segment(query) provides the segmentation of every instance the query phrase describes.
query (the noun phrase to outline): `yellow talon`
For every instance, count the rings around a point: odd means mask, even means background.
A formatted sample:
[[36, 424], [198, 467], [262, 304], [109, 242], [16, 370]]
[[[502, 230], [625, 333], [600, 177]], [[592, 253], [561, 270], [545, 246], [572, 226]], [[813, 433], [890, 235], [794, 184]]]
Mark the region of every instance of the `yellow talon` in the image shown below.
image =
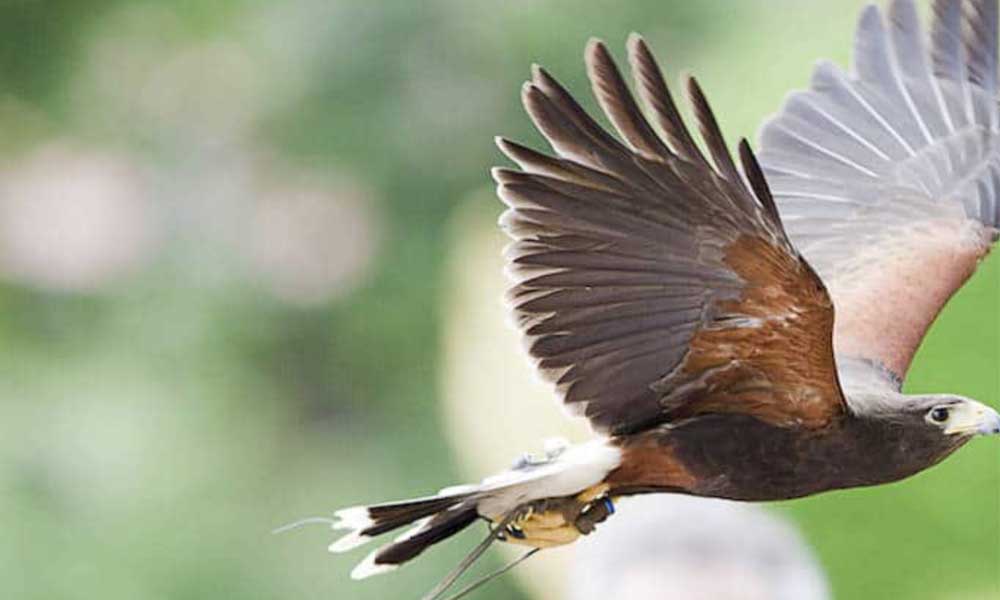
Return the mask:
[[557, 511], [547, 511], [549, 512], [535, 513], [530, 515], [522, 521], [518, 521], [517, 524], [522, 530], [541, 530], [558, 528], [567, 524], [565, 519], [562, 513]]
[[577, 496], [577, 500], [584, 504], [587, 504], [602, 496], [606, 495], [610, 488], [609, 484], [602, 483], [585, 490]]
[[524, 535], [524, 539], [518, 539], [508, 535], [507, 541], [514, 544], [522, 545], [537, 548], [546, 548], [555, 547], [568, 544], [573, 542], [581, 536], [580, 532], [572, 525], [565, 525], [561, 527], [541, 529], [523, 529]]
[[[506, 536], [506, 542], [538, 548], [548, 548], [572, 543], [584, 534], [578, 525], [577, 520], [584, 509], [594, 501], [606, 495], [609, 489], [608, 484], [599, 484], [581, 492], [575, 497], [552, 504], [551, 508], [543, 506], [531, 506], [527, 507], [522, 515], [511, 524], [518, 532]], [[593, 530], [592, 523], [589, 528], [584, 527], [586, 534]]]

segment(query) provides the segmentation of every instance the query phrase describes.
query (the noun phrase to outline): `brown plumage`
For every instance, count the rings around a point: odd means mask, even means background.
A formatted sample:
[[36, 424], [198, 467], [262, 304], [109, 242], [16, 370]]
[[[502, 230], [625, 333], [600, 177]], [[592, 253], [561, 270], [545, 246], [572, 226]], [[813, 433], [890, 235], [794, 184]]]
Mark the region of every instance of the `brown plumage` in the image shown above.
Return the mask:
[[[741, 145], [751, 187], [746, 187], [701, 90], [692, 78], [688, 85], [694, 112], [715, 168], [700, 154], [670, 100], [662, 99], [658, 111], [685, 159], [661, 142], [638, 108], [603, 43], [592, 42], [585, 56], [598, 101], [631, 149], [607, 137], [551, 77], [536, 68], [534, 84], [525, 87], [525, 105], [536, 124], [562, 153], [581, 147], [587, 139], [600, 139], [601, 153], [577, 152], [579, 169], [569, 181], [552, 174], [551, 159], [541, 164], [502, 141], [503, 148], [525, 171], [494, 170], [499, 195], [511, 208], [500, 221], [516, 241], [506, 250], [516, 282], [509, 297], [543, 375], [554, 382], [568, 404], [579, 406], [596, 427], [620, 435], [660, 423], [716, 412], [751, 414], [771, 423], [819, 428], [844, 412], [831, 346], [833, 307], [821, 281], [794, 250], [785, 235], [766, 184], [747, 145]], [[639, 81], [657, 81], [659, 70], [643, 40], [633, 37], [629, 44]]]
[[534, 363], [568, 407], [582, 414], [604, 438], [587, 445], [554, 449], [543, 458], [523, 461], [506, 473], [423, 500], [342, 511], [336, 525], [354, 531], [334, 548], [344, 550], [403, 522], [424, 518], [412, 536], [372, 553], [354, 574], [362, 577], [391, 568], [471, 523], [469, 511], [502, 526], [494, 535], [539, 548], [570, 542], [610, 514], [610, 498], [639, 493], [667, 492], [753, 501], [790, 499], [830, 490], [896, 481], [934, 465], [978, 434], [1000, 433], [1000, 414], [974, 400], [949, 394], [905, 396], [899, 388], [919, 342], [939, 311], [990, 248], [1000, 223], [1000, 118], [997, 114], [997, 0], [936, 1], [931, 50], [925, 51], [912, 1], [894, 0], [888, 32], [878, 9], [868, 8], [860, 19], [854, 71], [850, 76], [825, 63], [818, 67], [811, 90], [791, 95], [782, 112], [763, 128], [761, 162], [743, 139], [735, 163], [700, 85], [692, 77], [683, 82], [705, 153], [685, 125], [650, 50], [639, 36], [629, 38], [628, 54], [638, 96], [654, 120], [648, 121], [602, 41], [588, 43], [584, 57], [594, 96], [621, 139], [601, 128], [551, 75], [537, 65], [521, 93], [525, 110], [554, 150], [550, 156], [501, 138], [497, 145], [519, 168], [494, 168], [498, 195], [508, 208], [499, 221], [513, 241], [505, 252], [512, 282], [507, 298]]

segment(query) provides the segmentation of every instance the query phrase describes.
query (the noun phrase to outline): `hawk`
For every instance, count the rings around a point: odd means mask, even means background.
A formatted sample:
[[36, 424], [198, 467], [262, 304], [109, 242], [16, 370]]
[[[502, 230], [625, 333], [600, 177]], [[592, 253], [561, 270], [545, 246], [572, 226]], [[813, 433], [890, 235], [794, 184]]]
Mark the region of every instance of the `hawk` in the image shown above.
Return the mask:
[[633, 93], [602, 41], [592, 40], [584, 53], [593, 94], [618, 136], [600, 126], [546, 70], [536, 66], [522, 90], [523, 107], [552, 148], [547, 154], [499, 137], [498, 148], [518, 166], [493, 169], [498, 195], [507, 207], [499, 222], [513, 240], [506, 251], [511, 309], [534, 363], [568, 408], [588, 418], [599, 438], [579, 446], [557, 445], [477, 484], [449, 488], [427, 498], [341, 510], [328, 522], [349, 532], [329, 547], [344, 552], [407, 524], [415, 528], [371, 553], [352, 573], [357, 579], [390, 570], [481, 519], [491, 523], [487, 542], [498, 539], [538, 549], [573, 542], [615, 511], [614, 499], [634, 494], [671, 493], [746, 501], [773, 501], [900, 480], [941, 462], [975, 436], [1000, 433], [1000, 414], [984, 404], [955, 394], [903, 394], [902, 385], [916, 349], [936, 316], [996, 242], [1000, 223], [1000, 118], [997, 94], [998, 0], [934, 0], [929, 35], [923, 34], [913, 0], [893, 0], [886, 17], [872, 5], [860, 14], [850, 71], [820, 62], [808, 90], [795, 92], [759, 132], [759, 155], [742, 139], [734, 161], [699, 83], [691, 77], [682, 82], [702, 145], [687, 127], [648, 45], [634, 33], [627, 42]]

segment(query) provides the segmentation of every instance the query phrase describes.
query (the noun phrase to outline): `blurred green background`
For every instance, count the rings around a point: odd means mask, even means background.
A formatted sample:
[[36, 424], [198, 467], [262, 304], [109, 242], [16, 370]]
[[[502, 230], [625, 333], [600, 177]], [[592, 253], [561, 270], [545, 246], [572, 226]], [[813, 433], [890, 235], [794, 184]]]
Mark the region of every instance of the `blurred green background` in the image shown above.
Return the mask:
[[[673, 78], [682, 68], [697, 72], [729, 137], [750, 136], [788, 90], [805, 85], [813, 60], [824, 56], [846, 65], [858, 2], [636, 0], [628, 2], [513, 1], [509, 3], [225, 0], [221, 1], [25, 0], [0, 3], [0, 527], [0, 599], [415, 598], [462, 555], [478, 531], [387, 577], [357, 584], [346, 575], [363, 554], [329, 556], [330, 532], [317, 528], [275, 538], [268, 531], [282, 523], [350, 504], [421, 494], [480, 474], [460, 473], [439, 406], [443, 330], [449, 318], [450, 262], [471, 221], [491, 228], [501, 206], [488, 198], [488, 167], [501, 161], [491, 142], [496, 133], [539, 144], [519, 106], [519, 87], [533, 61], [544, 64], [592, 107], [580, 54], [588, 36], [600, 36], [620, 50], [629, 31], [644, 32]], [[1000, 444], [977, 441], [938, 468], [896, 486], [828, 495], [774, 507], [797, 522], [821, 559], [837, 598], [1000, 599]], [[995, 256], [943, 314], [920, 353], [907, 386], [910, 391], [953, 391], [1000, 404], [1000, 274]], [[523, 598], [514, 578], [486, 589], [481, 598]], [[456, 210], [474, 216], [454, 226]]]

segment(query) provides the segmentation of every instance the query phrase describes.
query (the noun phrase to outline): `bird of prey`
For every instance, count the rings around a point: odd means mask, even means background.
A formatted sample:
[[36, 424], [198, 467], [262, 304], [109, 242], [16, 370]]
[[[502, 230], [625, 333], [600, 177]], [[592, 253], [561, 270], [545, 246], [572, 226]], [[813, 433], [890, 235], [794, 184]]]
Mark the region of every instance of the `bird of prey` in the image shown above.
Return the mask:
[[481, 519], [490, 523], [489, 537], [538, 549], [572, 542], [613, 513], [618, 497], [646, 493], [672, 493], [747, 501], [772, 501], [896, 481], [932, 467], [977, 435], [1000, 433], [1000, 414], [980, 402], [951, 393], [908, 395], [900, 391], [914, 353], [937, 314], [990, 250], [1000, 226], [1000, 115], [998, 111], [998, 0], [934, 0], [929, 34], [923, 33], [913, 0], [893, 0], [885, 18], [874, 5], [861, 12], [849, 72], [823, 61], [816, 68], [808, 90], [794, 92], [760, 131], [758, 156], [743, 139], [734, 162], [699, 84], [692, 77], [682, 81], [705, 152], [684, 122], [648, 45], [634, 33], [627, 44], [634, 94], [601, 41], [591, 41], [584, 52], [587, 71], [597, 101], [618, 135], [604, 130], [546, 70], [536, 66], [522, 90], [523, 107], [552, 148], [547, 154], [501, 138], [498, 148], [518, 166], [493, 169], [499, 197], [508, 206], [499, 223], [513, 240], [505, 252], [512, 283], [507, 297], [531, 358], [567, 407], [587, 418], [599, 437], [580, 446], [552, 445], [543, 457], [526, 457], [504, 473], [416, 500], [350, 508], [337, 512], [332, 527], [349, 531], [329, 548], [344, 552], [407, 524], [415, 528], [371, 553], [352, 573], [358, 579], [390, 570]]

